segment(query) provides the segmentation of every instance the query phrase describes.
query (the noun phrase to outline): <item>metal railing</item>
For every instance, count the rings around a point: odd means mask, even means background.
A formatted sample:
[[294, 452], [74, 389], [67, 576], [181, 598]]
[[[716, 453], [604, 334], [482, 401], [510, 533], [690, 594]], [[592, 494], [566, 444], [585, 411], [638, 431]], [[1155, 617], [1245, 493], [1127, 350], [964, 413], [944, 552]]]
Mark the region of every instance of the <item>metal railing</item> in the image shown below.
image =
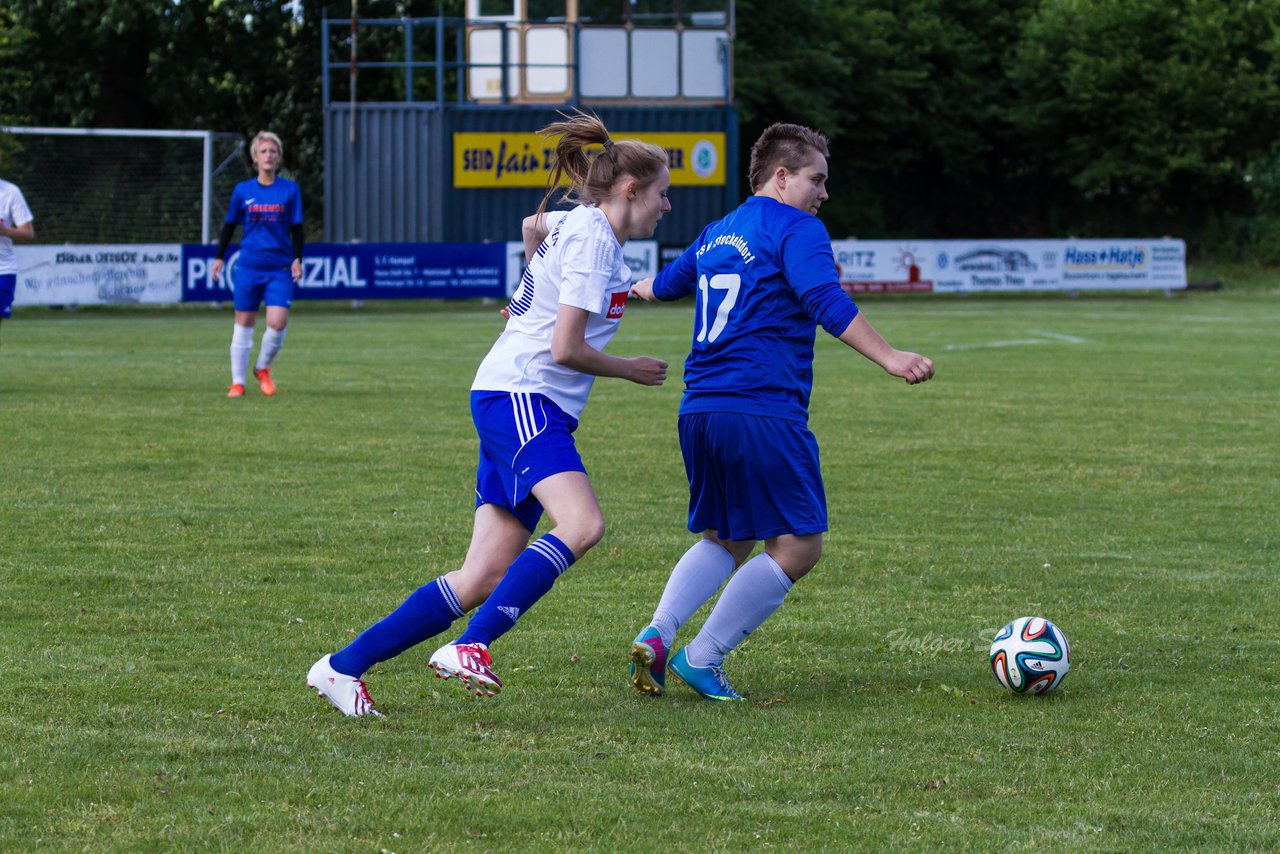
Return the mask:
[[[513, 22], [437, 16], [421, 18], [385, 18], [327, 19], [322, 20], [322, 97], [325, 105], [335, 103], [335, 75], [347, 72], [346, 102], [377, 101], [498, 104], [521, 103], [682, 103], [702, 105], [732, 104], [731, 22], [727, 16], [710, 18], [714, 25], [679, 24], [673, 27], [601, 26], [560, 20]], [[677, 49], [668, 61], [675, 64], [676, 91], [661, 95], [635, 95], [633, 41], [637, 35], [675, 33]], [[612, 70], [625, 69], [625, 86], [619, 95], [583, 94], [583, 75], [599, 69], [583, 69], [583, 35], [625, 34], [626, 57], [616, 62]], [[683, 41], [686, 33], [724, 34], [716, 42], [720, 93], [687, 94]], [[531, 61], [526, 57], [528, 33], [564, 29], [567, 48], [564, 61]], [[531, 71], [563, 72], [565, 89], [530, 93], [526, 84]], [[469, 55], [473, 46], [468, 38], [478, 33], [497, 33], [497, 56], [479, 61]], [[498, 80], [495, 95], [478, 94], [468, 89], [476, 79]], [[393, 77], [380, 76], [364, 87], [373, 97], [361, 97], [361, 72], [395, 72]], [[349, 53], [345, 59], [334, 57], [337, 38], [345, 32]], [[400, 39], [370, 38], [380, 31], [401, 29]], [[423, 75], [429, 79], [426, 98], [419, 95], [418, 87]], [[364, 59], [360, 51], [374, 49], [378, 58]], [[424, 50], [418, 41], [425, 34], [430, 47]], [[361, 43], [362, 32], [376, 47]], [[512, 57], [513, 41], [521, 56]]]

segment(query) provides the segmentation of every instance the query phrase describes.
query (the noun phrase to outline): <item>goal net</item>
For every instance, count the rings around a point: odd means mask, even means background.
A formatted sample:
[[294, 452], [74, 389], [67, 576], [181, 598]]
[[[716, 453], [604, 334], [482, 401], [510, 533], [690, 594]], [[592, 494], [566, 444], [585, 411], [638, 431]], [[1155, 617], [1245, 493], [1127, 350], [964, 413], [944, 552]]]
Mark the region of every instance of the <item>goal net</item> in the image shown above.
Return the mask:
[[234, 184], [252, 175], [243, 138], [238, 134], [201, 131], [162, 131], [2, 127], [5, 136], [0, 176], [18, 185], [32, 210], [40, 243], [108, 244], [209, 242], [219, 231]]

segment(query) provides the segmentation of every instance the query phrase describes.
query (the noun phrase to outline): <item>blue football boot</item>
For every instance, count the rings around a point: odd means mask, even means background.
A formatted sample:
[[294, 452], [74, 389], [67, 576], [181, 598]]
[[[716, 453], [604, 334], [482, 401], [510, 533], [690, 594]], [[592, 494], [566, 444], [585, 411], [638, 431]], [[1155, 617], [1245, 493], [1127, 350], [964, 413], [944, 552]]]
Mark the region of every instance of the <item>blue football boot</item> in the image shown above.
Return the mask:
[[631, 646], [631, 667], [630, 682], [640, 694], [660, 696], [664, 693], [667, 661], [667, 650], [656, 627], [649, 625], [638, 635]]
[[711, 665], [704, 667], [693, 666], [688, 662], [685, 649], [681, 649], [670, 659], [669, 668], [673, 674], [707, 700], [720, 701], [741, 701], [745, 699], [735, 691], [728, 681], [723, 669], [720, 665]]

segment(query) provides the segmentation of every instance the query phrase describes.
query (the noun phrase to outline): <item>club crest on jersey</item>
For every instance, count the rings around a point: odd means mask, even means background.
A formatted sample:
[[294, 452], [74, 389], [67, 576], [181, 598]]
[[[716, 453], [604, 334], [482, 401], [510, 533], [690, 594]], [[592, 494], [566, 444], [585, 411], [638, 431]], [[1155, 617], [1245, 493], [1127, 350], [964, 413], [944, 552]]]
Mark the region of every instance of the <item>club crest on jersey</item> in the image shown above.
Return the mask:
[[612, 294], [606, 314], [606, 319], [618, 319], [622, 317], [625, 310], [628, 293], [628, 291], [624, 290]]

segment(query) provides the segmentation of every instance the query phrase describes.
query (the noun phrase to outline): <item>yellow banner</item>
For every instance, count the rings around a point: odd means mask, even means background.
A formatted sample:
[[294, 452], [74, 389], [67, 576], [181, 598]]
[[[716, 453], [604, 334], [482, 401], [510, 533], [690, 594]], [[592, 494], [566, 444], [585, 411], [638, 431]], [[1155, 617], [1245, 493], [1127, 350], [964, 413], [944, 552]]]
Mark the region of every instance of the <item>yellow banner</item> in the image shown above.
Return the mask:
[[[454, 186], [458, 188], [494, 188], [545, 187], [555, 143], [535, 133], [478, 132], [453, 134]], [[724, 186], [725, 138], [724, 133], [669, 132], [667, 133], [615, 134], [614, 139], [637, 139], [667, 149], [673, 186]]]

